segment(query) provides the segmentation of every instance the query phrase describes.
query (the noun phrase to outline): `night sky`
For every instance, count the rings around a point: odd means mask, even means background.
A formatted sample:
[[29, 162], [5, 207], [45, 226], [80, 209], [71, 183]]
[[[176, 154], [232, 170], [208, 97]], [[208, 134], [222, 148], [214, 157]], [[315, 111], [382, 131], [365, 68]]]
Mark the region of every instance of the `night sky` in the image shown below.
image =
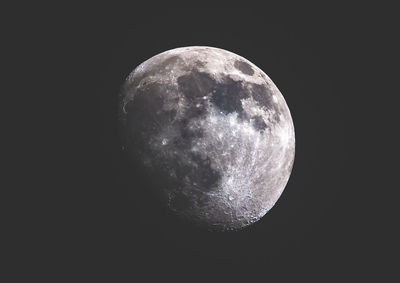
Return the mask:
[[[369, 148], [358, 141], [358, 132], [369, 127], [363, 119], [364, 102], [371, 102], [372, 95], [364, 82], [371, 81], [367, 69], [375, 63], [373, 54], [379, 46], [380, 29], [375, 23], [378, 19], [372, 16], [373, 6], [369, 8], [327, 5], [311, 6], [302, 5], [277, 7], [265, 5], [248, 7], [246, 3], [222, 5], [187, 2], [182, 6], [131, 4], [127, 6], [60, 6], [45, 14], [37, 31], [46, 29], [46, 68], [52, 75], [47, 80], [54, 83], [52, 98], [42, 103], [51, 112], [50, 129], [46, 134], [48, 157], [45, 185], [53, 190], [51, 205], [61, 214], [45, 213], [50, 219], [46, 226], [56, 225], [51, 249], [43, 251], [51, 263], [48, 269], [53, 278], [86, 278], [88, 282], [145, 282], [143, 278], [157, 282], [192, 282], [196, 280], [230, 282], [265, 282], [276, 279], [301, 281], [306, 279], [324, 282], [331, 280], [361, 279], [384, 273], [384, 264], [376, 260], [386, 255], [379, 246], [383, 225], [371, 212], [373, 191], [377, 188], [362, 168], [366, 163], [360, 159], [360, 151]], [[192, 45], [202, 45], [222, 48], [242, 56], [260, 67], [280, 89], [291, 111], [296, 133], [296, 154], [291, 177], [281, 197], [275, 205], [260, 221], [241, 231], [225, 233], [210, 233], [178, 222], [145, 192], [146, 184], [141, 182], [140, 172], [122, 153], [118, 129], [117, 96], [126, 77], [135, 67], [152, 56], [169, 49]], [[32, 31], [31, 42], [39, 39]]]

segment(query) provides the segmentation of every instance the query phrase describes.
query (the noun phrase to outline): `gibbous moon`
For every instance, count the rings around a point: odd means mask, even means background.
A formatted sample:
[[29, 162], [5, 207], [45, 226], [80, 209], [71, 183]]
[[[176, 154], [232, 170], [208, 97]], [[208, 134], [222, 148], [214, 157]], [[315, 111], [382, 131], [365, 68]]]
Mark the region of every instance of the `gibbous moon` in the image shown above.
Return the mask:
[[281, 93], [269, 77], [254, 64], [242, 57], [226, 50], [210, 47], [194, 46], [173, 49], [159, 54], [140, 64], [126, 79], [120, 97], [120, 119], [124, 141], [124, 147], [130, 156], [151, 176], [158, 181], [155, 188], [166, 206], [178, 216], [211, 230], [223, 231], [241, 229], [259, 220], [273, 207], [287, 184], [293, 166], [295, 151], [295, 139], [293, 121], [288, 107]]

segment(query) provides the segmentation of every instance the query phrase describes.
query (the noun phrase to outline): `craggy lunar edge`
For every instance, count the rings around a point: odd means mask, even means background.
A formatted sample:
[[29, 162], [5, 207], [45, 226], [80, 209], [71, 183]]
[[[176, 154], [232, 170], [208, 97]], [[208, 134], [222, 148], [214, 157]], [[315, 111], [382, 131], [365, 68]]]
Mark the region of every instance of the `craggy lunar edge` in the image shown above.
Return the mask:
[[224, 231], [241, 229], [257, 221], [269, 211], [279, 198], [287, 183], [293, 166], [295, 151], [295, 139], [293, 123], [289, 109], [281, 93], [268, 76], [259, 68], [247, 60], [231, 52], [219, 48], [194, 46], [173, 49], [154, 56], [137, 67], [127, 78], [120, 95], [120, 118], [125, 145], [124, 149], [149, 172], [160, 180], [158, 189], [168, 207], [177, 214], [210, 230]]

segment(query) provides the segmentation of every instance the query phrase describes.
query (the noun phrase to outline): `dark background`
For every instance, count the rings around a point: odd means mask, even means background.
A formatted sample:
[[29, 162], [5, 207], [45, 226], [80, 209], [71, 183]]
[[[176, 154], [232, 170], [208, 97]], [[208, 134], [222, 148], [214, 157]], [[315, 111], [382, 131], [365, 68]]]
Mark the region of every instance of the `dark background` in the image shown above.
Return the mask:
[[[24, 119], [25, 136], [30, 136], [35, 163], [32, 167], [34, 179], [46, 193], [40, 194], [40, 217], [32, 217], [30, 239], [26, 245], [35, 247], [29, 263], [41, 262], [33, 271], [51, 279], [70, 278], [78, 281], [123, 282], [141, 282], [145, 280], [193, 282], [197, 280], [231, 282], [280, 279], [320, 281], [379, 278], [387, 276], [393, 262], [389, 260], [393, 247], [387, 244], [392, 234], [386, 228], [389, 221], [374, 212], [386, 209], [381, 198], [374, 193], [384, 185], [371, 177], [369, 167], [376, 159], [372, 143], [373, 135], [363, 136], [363, 132], [375, 127], [374, 122], [366, 119], [372, 106], [380, 104], [373, 98], [377, 96], [376, 75], [385, 70], [379, 65], [390, 44], [383, 40], [386, 35], [391, 36], [392, 17], [377, 7], [369, 6], [303, 5], [277, 7], [271, 4], [253, 5], [247, 3], [218, 5], [196, 1], [178, 5], [151, 3], [146, 4], [77, 6], [44, 6], [38, 14], [25, 7], [24, 13], [31, 15], [22, 24], [21, 30], [28, 29], [28, 36], [21, 46], [29, 44], [31, 53], [20, 52], [32, 73], [43, 69], [37, 93], [34, 97], [36, 104], [24, 103], [21, 107], [32, 109], [39, 120]], [[146, 185], [121, 150], [117, 116], [117, 95], [126, 76], [138, 65], [152, 56], [169, 49], [192, 45], [204, 45], [222, 48], [241, 55], [256, 64], [271, 78], [281, 91], [291, 111], [296, 131], [296, 157], [289, 183], [273, 209], [254, 225], [234, 233], [211, 233], [178, 223], [145, 193]], [[45, 125], [40, 133], [35, 125]]]

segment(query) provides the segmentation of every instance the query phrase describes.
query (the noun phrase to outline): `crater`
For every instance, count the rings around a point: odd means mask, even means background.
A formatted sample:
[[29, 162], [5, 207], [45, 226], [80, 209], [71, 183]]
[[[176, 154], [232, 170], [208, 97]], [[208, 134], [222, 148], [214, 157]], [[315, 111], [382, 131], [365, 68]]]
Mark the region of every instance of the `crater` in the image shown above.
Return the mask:
[[236, 60], [234, 63], [234, 67], [244, 74], [249, 75], [253, 75], [254, 73], [254, 71], [250, 64], [247, 63], [241, 60]]
[[260, 115], [257, 115], [252, 117], [252, 124], [255, 129], [259, 131], [262, 131], [266, 129], [267, 128], [267, 124], [265, 123], [263, 119]]

